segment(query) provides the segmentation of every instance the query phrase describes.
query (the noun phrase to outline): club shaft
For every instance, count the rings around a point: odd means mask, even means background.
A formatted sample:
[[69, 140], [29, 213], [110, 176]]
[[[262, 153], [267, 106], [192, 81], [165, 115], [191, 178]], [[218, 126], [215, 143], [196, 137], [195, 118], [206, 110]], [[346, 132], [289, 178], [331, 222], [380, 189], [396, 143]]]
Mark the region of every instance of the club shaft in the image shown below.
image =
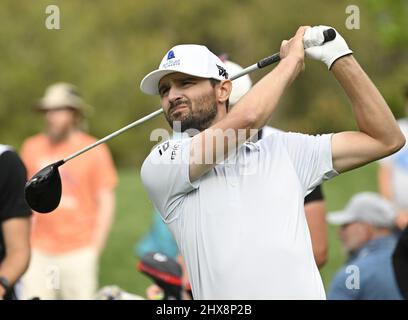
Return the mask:
[[[63, 164], [70, 160], [111, 139], [134, 127], [147, 121], [157, 116], [163, 112], [163, 109], [160, 109], [140, 119], [135, 121], [128, 125], [112, 133], [105, 137], [86, 147], [67, 157], [63, 159]], [[230, 77], [230, 80], [234, 80], [252, 72], [253, 71], [267, 66], [271, 64], [279, 61], [279, 54], [275, 52], [275, 54], [265, 58], [254, 64], [244, 69], [240, 72]]]
[[142, 118], [137, 120], [130, 124], [116, 131], [105, 137], [86, 147], [71, 155], [64, 159], [63, 158], [64, 163], [72, 159], [93, 148], [113, 138], [134, 127], [142, 123], [155, 117], [163, 112], [163, 111], [164, 110], [160, 109]]
[[240, 78], [240, 77], [245, 75], [257, 69], [258, 69], [257, 64], [254, 64], [244, 69], [237, 74], [230, 77], [230, 80], [234, 80]]

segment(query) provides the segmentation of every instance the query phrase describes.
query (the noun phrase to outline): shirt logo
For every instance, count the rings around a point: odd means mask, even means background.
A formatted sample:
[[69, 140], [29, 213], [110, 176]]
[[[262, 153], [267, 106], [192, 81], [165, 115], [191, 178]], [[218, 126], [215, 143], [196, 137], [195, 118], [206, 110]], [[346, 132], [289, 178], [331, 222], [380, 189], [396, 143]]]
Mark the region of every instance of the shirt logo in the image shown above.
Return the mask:
[[223, 66], [216, 65], [219, 71], [219, 76], [221, 76], [225, 78], [226, 79], [228, 79], [228, 74], [225, 68], [221, 67]]
[[170, 145], [169, 141], [166, 142], [158, 147], [158, 149], [160, 156], [163, 155], [164, 152], [168, 149]]
[[167, 59], [168, 60], [175, 58], [175, 55], [173, 50], [172, 50], [168, 52]]
[[181, 144], [175, 144], [172, 149], [171, 158], [171, 160], [174, 160], [176, 158], [177, 154], [177, 150], [179, 149], [180, 145]]

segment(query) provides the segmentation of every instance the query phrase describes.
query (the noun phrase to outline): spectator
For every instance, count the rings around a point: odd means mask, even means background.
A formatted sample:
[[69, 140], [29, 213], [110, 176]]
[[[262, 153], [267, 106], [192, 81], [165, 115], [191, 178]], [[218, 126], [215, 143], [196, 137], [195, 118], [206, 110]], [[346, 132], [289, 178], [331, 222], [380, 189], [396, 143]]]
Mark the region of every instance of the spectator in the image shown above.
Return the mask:
[[[32, 260], [27, 273], [23, 278], [25, 299], [37, 296], [43, 299], [91, 299], [97, 288], [99, 257], [105, 246], [114, 216], [115, 200], [114, 188], [117, 182], [117, 176], [107, 145], [101, 145], [79, 160], [73, 160], [59, 169], [62, 181], [62, 194], [60, 206], [51, 214], [47, 215], [36, 213], [33, 218], [32, 241]], [[45, 166], [74, 152], [96, 141], [96, 139], [81, 130], [81, 124], [84, 119], [85, 104], [74, 85], [64, 83], [58, 83], [48, 87], [37, 108], [44, 113], [46, 124], [45, 132], [31, 137], [25, 141], [22, 150], [22, 157], [28, 169], [29, 177]]]
[[15, 151], [11, 147], [4, 145], [0, 145], [0, 300], [13, 300], [17, 299], [17, 295], [14, 286], [28, 267], [30, 256], [30, 247], [29, 240], [31, 211], [24, 199], [24, 185], [26, 181], [26, 170], [21, 160]]
[[344, 247], [349, 256], [349, 260], [336, 274], [330, 285], [328, 299], [339, 300], [375, 300], [402, 299], [401, 295], [397, 285], [392, 265], [391, 257], [397, 242], [397, 238], [392, 230], [396, 213], [391, 203], [376, 193], [364, 192], [354, 196], [343, 211], [329, 214], [328, 221], [333, 224], [340, 225], [340, 237]]

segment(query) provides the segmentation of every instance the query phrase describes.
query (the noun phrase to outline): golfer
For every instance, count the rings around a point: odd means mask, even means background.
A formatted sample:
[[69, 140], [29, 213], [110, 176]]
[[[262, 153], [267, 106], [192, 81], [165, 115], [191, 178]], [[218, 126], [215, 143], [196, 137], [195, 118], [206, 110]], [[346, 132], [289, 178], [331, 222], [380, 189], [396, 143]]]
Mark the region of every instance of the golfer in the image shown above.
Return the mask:
[[[228, 101], [232, 86], [221, 60], [204, 46], [194, 45], [177, 45], [165, 54], [158, 69], [148, 74], [141, 82], [141, 90], [148, 94], [159, 94], [164, 113], [170, 125], [192, 135], [189, 139], [166, 141], [154, 148], [143, 164], [141, 171], [142, 180], [151, 200], [171, 229], [186, 263], [195, 299], [325, 299], [324, 287], [314, 259], [311, 241], [305, 217], [303, 202], [306, 195], [323, 181], [349, 170], [394, 153], [404, 145], [405, 140], [392, 113], [381, 95], [354, 58], [344, 39], [337, 33], [335, 39], [320, 46], [323, 30], [329, 27], [299, 27], [293, 38], [282, 42], [280, 50], [281, 62], [262, 79], [228, 112]], [[326, 64], [349, 97], [359, 130], [318, 136], [279, 132], [266, 137], [256, 144], [248, 140], [256, 129], [262, 128], [269, 120], [285, 91], [304, 68], [305, 44], [307, 56], [320, 60]]]

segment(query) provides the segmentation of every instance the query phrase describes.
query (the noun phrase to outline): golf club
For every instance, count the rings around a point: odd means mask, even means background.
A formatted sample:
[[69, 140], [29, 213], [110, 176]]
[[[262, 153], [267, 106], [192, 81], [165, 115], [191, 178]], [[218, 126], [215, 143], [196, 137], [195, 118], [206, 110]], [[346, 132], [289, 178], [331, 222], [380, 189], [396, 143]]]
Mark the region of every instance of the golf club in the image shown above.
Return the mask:
[[[30, 207], [37, 212], [42, 213], [48, 213], [56, 209], [60, 202], [62, 189], [60, 176], [58, 168], [70, 160], [99, 145], [146, 121], [155, 117], [163, 112], [162, 108], [114, 132], [90, 145], [67, 157], [45, 167], [33, 176], [25, 185], [25, 198]], [[251, 72], [257, 69], [260, 69], [277, 62], [281, 59], [278, 52], [244, 69], [239, 73], [230, 77], [230, 80], [234, 80]], [[328, 29], [323, 32], [324, 38], [323, 44], [328, 41], [333, 40], [336, 36], [336, 31], [333, 29]]]

